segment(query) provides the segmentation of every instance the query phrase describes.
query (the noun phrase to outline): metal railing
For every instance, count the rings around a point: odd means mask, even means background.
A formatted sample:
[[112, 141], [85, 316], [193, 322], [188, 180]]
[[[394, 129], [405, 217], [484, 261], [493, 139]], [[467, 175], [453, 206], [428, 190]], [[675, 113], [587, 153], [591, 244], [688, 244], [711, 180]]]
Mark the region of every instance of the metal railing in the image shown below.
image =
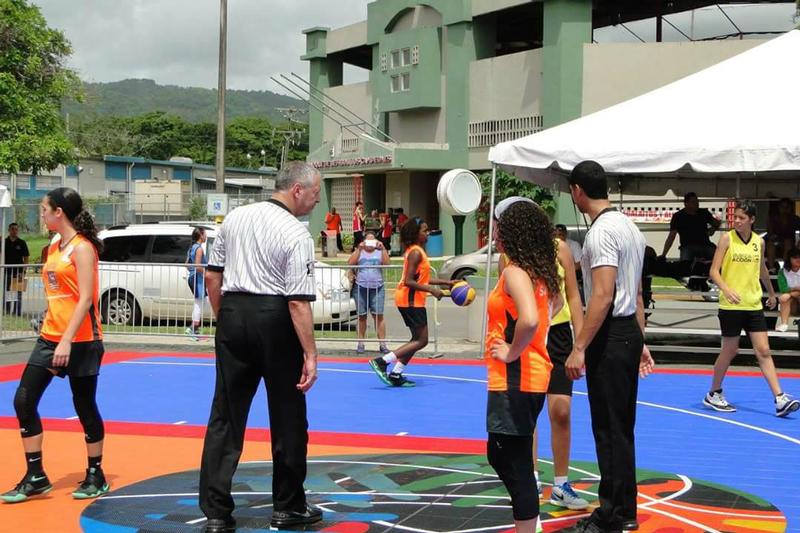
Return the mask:
[[[116, 334], [135, 335], [178, 336], [189, 335], [195, 338], [214, 336], [215, 326], [208, 298], [194, 299], [189, 283], [187, 266], [183, 264], [147, 263], [113, 263], [101, 262], [99, 268], [99, 303], [102, 328], [106, 337]], [[368, 267], [320, 264], [314, 268], [316, 300], [312, 304], [316, 340], [335, 341], [353, 344], [354, 350], [358, 343], [405, 343], [410, 337], [394, 306], [394, 291], [402, 271], [401, 265], [372, 266]], [[0, 341], [36, 338], [47, 307], [40, 264], [0, 266], [0, 279], [4, 279], [3, 304], [0, 308]], [[377, 273], [384, 283], [379, 287], [361, 288], [350, 280], [348, 273], [368, 268]], [[437, 303], [434, 298], [433, 315], [429, 338], [434, 351], [438, 353]], [[382, 336], [378, 337], [376, 329], [378, 325], [370, 310], [383, 315]], [[200, 331], [187, 331], [193, 324], [193, 312]], [[382, 297], [384, 304], [382, 314], [377, 306]], [[359, 309], [364, 316], [358, 329]]]

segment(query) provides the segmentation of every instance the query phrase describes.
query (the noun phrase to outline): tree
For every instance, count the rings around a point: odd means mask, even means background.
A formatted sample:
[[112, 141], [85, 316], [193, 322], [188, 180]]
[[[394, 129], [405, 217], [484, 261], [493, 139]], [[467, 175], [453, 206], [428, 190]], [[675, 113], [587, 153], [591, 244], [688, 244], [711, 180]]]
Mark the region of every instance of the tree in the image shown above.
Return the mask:
[[[495, 199], [495, 204], [505, 198], [512, 196], [520, 196], [529, 198], [535, 201], [551, 216], [555, 213], [556, 205], [552, 195], [548, 190], [532, 183], [523, 181], [499, 169], [496, 174]], [[482, 190], [482, 200], [475, 215], [481, 242], [485, 242], [487, 236], [489, 211], [491, 195], [492, 173], [488, 172], [478, 176]]]
[[54, 168], [58, 165], [74, 160], [73, 148], [66, 136], [60, 110], [61, 100], [66, 97], [80, 97], [78, 77], [63, 65], [71, 52], [71, 46], [62, 33], [48, 27], [38, 8], [28, 4], [26, 0], [0, 0], [0, 169], [13, 173]]

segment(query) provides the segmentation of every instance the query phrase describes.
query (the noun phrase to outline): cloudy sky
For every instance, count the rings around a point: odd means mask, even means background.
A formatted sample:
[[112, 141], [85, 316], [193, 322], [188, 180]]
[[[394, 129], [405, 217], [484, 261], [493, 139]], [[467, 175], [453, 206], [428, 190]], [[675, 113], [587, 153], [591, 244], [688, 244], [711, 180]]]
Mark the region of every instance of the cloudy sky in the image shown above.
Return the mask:
[[[85, 81], [109, 82], [129, 78], [150, 78], [159, 83], [186, 86], [216, 87], [219, 20], [219, 2], [215, 0], [32, 0], [42, 11], [50, 26], [62, 30], [73, 44], [74, 53], [69, 63]], [[308, 66], [298, 58], [306, 50], [303, 29], [315, 26], [339, 27], [366, 19], [368, 0], [228, 0], [228, 87], [232, 89], [269, 90], [286, 93], [268, 80], [270, 75], [292, 72], [307, 76]], [[791, 28], [794, 3], [768, 6], [723, 6], [731, 19], [745, 31], [785, 31]], [[689, 14], [672, 15], [669, 19], [685, 33], [695, 32], [697, 38], [736, 31], [716, 7], [695, 12], [694, 24]], [[633, 34], [650, 41], [654, 39], [653, 21], [642, 21], [622, 27], [597, 30], [594, 38], [599, 42], [638, 40]], [[345, 82], [364, 79], [364, 73], [355, 68], [345, 71]], [[687, 40], [676, 31], [665, 25], [665, 40]]]

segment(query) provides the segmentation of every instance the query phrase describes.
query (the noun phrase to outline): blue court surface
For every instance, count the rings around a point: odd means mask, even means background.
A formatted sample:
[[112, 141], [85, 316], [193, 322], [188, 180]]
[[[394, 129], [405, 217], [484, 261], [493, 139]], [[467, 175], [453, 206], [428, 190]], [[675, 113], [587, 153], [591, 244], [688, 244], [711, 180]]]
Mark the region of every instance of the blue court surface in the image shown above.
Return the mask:
[[[701, 401], [712, 379], [705, 371], [668, 371], [640, 380], [637, 432], [637, 468], [684, 475], [755, 495], [775, 505], [787, 517], [787, 531], [800, 531], [800, 417], [796, 414], [784, 419], [775, 418], [773, 399], [763, 378], [755, 374], [728, 376], [724, 384], [727, 398], [740, 409], [735, 414], [719, 414], [703, 407]], [[406, 373], [419, 384], [416, 388], [397, 389], [384, 386], [364, 362], [322, 361], [319, 380], [309, 395], [309, 421], [311, 431], [359, 434], [485, 440], [485, 367], [448, 361], [443, 364], [411, 364]], [[103, 367], [97, 400], [106, 421], [206, 426], [215, 376], [213, 359], [206, 357], [167, 357], [155, 356], [112, 363]], [[576, 383], [573, 405], [572, 460], [596, 462], [584, 380]], [[39, 407], [44, 419], [75, 418], [67, 382], [55, 379]], [[249, 422], [251, 428], [268, 428], [265, 393], [261, 389], [254, 402]], [[0, 382], [0, 416], [13, 416], [12, 400], [17, 382]], [[540, 418], [540, 457], [551, 458], [548, 420], [545, 412]], [[800, 379], [796, 376], [781, 378], [785, 391], [800, 396]]]

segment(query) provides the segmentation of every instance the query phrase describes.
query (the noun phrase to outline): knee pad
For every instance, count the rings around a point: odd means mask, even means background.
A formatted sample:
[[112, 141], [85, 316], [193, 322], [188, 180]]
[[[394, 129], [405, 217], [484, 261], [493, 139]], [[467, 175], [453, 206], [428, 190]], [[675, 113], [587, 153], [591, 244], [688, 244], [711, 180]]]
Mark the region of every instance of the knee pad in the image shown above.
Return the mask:
[[43, 429], [36, 405], [32, 399], [26, 386], [21, 384], [17, 389], [14, 399], [14, 406], [17, 418], [19, 423], [21, 436], [23, 438], [33, 437], [42, 433]]
[[104, 424], [96, 404], [94, 398], [74, 398], [74, 406], [84, 431], [85, 441], [88, 443], [94, 443], [103, 440], [104, 436]]

